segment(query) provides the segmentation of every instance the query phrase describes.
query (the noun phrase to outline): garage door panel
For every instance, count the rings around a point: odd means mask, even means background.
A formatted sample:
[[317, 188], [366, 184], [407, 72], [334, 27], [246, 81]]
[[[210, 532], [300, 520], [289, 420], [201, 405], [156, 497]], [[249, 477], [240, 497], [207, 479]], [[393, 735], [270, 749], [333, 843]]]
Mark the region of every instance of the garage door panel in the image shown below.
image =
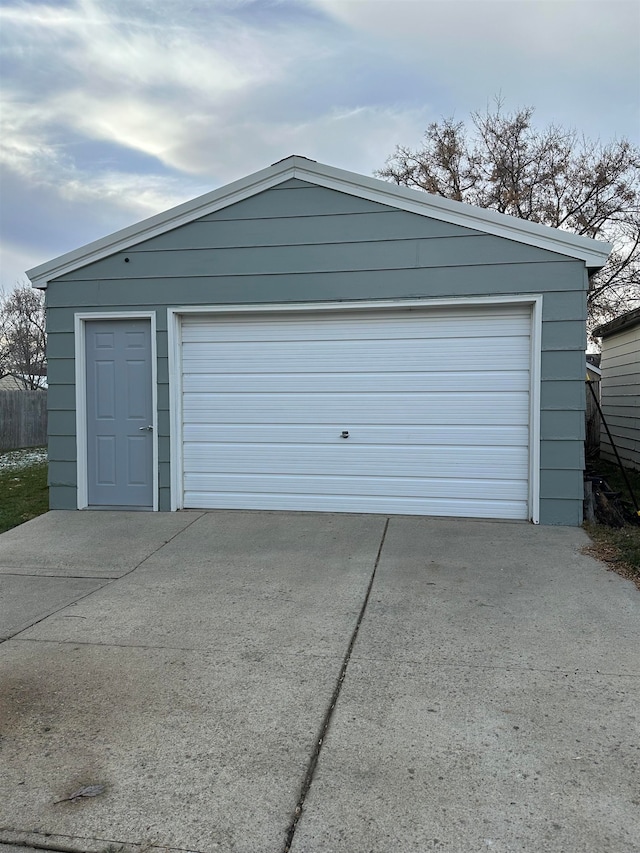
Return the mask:
[[269, 444], [227, 444], [221, 445], [203, 444], [193, 445], [185, 444], [184, 451], [185, 470], [194, 473], [206, 471], [221, 473], [299, 474], [314, 477], [330, 474], [347, 476], [345, 472], [353, 475], [410, 476], [419, 471], [425, 476], [438, 477], [457, 475], [461, 480], [488, 477], [493, 479], [526, 478], [528, 467], [527, 453], [518, 447], [499, 448], [495, 447], [484, 448], [480, 454], [477, 448], [447, 447], [397, 447], [347, 444], [349, 440], [343, 440], [340, 448], [329, 445], [304, 446]]
[[[500, 446], [514, 445], [526, 448], [528, 444], [528, 425], [472, 425], [468, 426], [452, 425], [375, 425], [367, 424], [358, 426], [357, 430], [350, 432], [349, 442], [362, 444], [431, 445], [457, 445], [469, 447]], [[237, 443], [258, 443], [264, 441], [267, 426], [271, 443], [300, 444], [335, 444], [343, 441], [339, 436], [343, 428], [342, 423], [324, 424], [239, 424], [189, 423], [184, 426], [184, 444], [205, 442], [212, 443], [227, 443], [231, 438]]]
[[[529, 307], [365, 312], [337, 314], [227, 316], [186, 318], [182, 330], [184, 507], [230, 508], [399, 513], [523, 519], [528, 516], [529, 472], [529, 395], [531, 348]], [[342, 430], [349, 430], [349, 439], [341, 439]]]
[[[316, 480], [314, 492], [319, 495], [378, 496], [385, 494], [395, 497], [473, 499], [482, 499], [490, 493], [494, 499], [507, 500], [519, 500], [526, 496], [526, 480], [514, 481], [487, 479], [466, 480], [462, 482], [456, 479], [436, 478], [370, 477], [344, 477], [322, 476]], [[309, 484], [304, 476], [288, 475], [264, 476], [255, 474], [211, 475], [195, 473], [188, 476], [185, 482], [186, 489], [191, 492], [207, 493], [215, 491], [219, 493], [270, 494], [276, 488], [280, 493], [297, 494], [306, 494]]]
[[[498, 382], [501, 393], [512, 391], [521, 391], [528, 381], [528, 370], [502, 370], [489, 373], [479, 365], [476, 370], [441, 372], [429, 372], [419, 371], [407, 372], [341, 373], [339, 379], [340, 391], [354, 393], [408, 392], [412, 393], [446, 391], [481, 393], [494, 391]], [[313, 389], [314, 393], [336, 391], [336, 377], [332, 374], [308, 373], [262, 374], [238, 373], [221, 375], [213, 373], [197, 373], [186, 376], [183, 387], [184, 393], [277, 393], [285, 386], [289, 392], [305, 392]]]
[[[490, 311], [465, 317], [459, 310], [452, 313], [435, 311], [426, 321], [424, 312], [398, 312], [392, 320], [387, 313], [380, 317], [380, 311], [368, 316], [359, 313], [356, 317], [332, 318], [327, 315], [319, 316], [312, 321], [295, 318], [265, 320], [264, 315], [257, 317], [230, 318], [217, 326], [212, 337], [210, 318], [199, 320], [187, 318], [183, 325], [183, 344], [238, 342], [253, 343], [291, 341], [353, 341], [360, 340], [424, 338], [426, 328], [431, 339], [464, 338], [495, 338], [529, 335], [529, 321], [522, 311], [502, 312], [498, 320]], [[483, 346], [483, 341], [475, 340], [475, 348]]]
[[499, 339], [487, 339], [479, 353], [477, 342], [467, 337], [443, 340], [423, 339], [393, 340], [389, 342], [343, 341], [338, 347], [334, 341], [294, 342], [264, 342], [252, 344], [239, 343], [183, 345], [183, 367], [186, 374], [197, 373], [226, 372], [232, 364], [234, 373], [253, 373], [284, 374], [301, 372], [308, 373], [335, 373], [370, 372], [375, 363], [375, 370], [382, 372], [402, 372], [408, 370], [423, 370], [428, 366], [440, 371], [445, 363], [448, 370], [465, 370], [480, 357], [485, 371], [502, 368], [506, 365], [515, 370], [527, 370], [529, 365], [529, 352], [523, 350], [521, 337], [506, 337]]
[[[420, 502], [413, 498], [392, 499], [388, 497], [356, 496], [278, 494], [277, 509], [296, 511], [374, 513], [389, 514], [423, 515], [468, 518], [487, 518], [520, 520], [526, 518], [528, 509], [526, 501], [514, 501], [455, 499], [428, 499]], [[262, 495], [237, 493], [202, 493], [185, 491], [185, 505], [206, 509], [235, 509], [274, 510], [273, 495], [266, 494]]]
[[342, 423], [341, 429], [350, 429], [359, 423], [372, 424], [393, 422], [407, 424], [489, 424], [493, 423], [518, 424], [528, 423], [528, 395], [524, 393], [495, 393], [489, 394], [459, 394], [451, 393], [404, 395], [400, 394], [252, 394], [189, 395], [184, 396], [183, 406], [185, 418], [190, 423], [303, 423]]

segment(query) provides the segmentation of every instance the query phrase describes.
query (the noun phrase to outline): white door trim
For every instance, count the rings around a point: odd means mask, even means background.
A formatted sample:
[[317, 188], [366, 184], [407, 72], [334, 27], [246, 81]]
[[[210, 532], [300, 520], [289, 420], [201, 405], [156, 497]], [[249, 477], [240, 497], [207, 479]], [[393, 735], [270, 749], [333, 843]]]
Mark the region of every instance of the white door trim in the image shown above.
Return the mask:
[[141, 319], [150, 321], [151, 339], [152, 422], [153, 474], [153, 511], [158, 511], [158, 447], [157, 424], [157, 358], [156, 335], [156, 313], [152, 311], [133, 311], [129, 312], [79, 312], [74, 315], [75, 361], [76, 434], [77, 458], [77, 509], [88, 509], [87, 415], [86, 408], [86, 351], [85, 347], [86, 329], [86, 322], [115, 319]]
[[170, 448], [170, 505], [171, 511], [176, 511], [184, 508], [183, 471], [183, 418], [182, 395], [182, 315], [188, 312], [181, 309], [168, 308], [167, 313], [168, 362], [169, 398]]
[[443, 307], [478, 307], [490, 305], [530, 305], [532, 313], [531, 326], [529, 447], [529, 520], [535, 524], [539, 523], [540, 481], [540, 399], [542, 320], [542, 295], [506, 295], [500, 296], [382, 300], [370, 300], [314, 303], [289, 303], [206, 305], [172, 307], [167, 309], [170, 424], [171, 510], [184, 509], [183, 468], [182, 366], [181, 316], [199, 314], [206, 315], [303, 313], [405, 309], [425, 309]]
[[530, 375], [530, 387], [529, 468], [530, 472], [529, 485], [529, 514], [532, 524], [539, 524], [540, 498], [540, 418], [541, 396], [541, 363], [542, 341], [542, 318], [543, 298], [541, 294], [532, 301]]

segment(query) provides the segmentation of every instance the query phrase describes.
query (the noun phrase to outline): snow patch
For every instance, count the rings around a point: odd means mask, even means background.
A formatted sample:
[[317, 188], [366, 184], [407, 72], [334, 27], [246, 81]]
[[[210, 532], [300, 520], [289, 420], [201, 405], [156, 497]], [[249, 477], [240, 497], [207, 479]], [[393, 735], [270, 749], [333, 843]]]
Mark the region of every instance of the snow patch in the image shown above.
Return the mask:
[[48, 462], [47, 448], [31, 448], [23, 450], [15, 450], [0, 454], [0, 472], [4, 471], [19, 470], [33, 465]]

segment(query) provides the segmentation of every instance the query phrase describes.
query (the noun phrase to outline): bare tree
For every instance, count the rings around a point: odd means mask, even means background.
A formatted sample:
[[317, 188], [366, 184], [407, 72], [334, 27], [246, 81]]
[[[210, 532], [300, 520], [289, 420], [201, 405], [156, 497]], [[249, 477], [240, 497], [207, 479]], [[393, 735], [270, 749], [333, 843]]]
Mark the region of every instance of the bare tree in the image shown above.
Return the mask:
[[553, 124], [539, 131], [533, 125], [534, 108], [526, 107], [504, 114], [502, 100], [496, 99], [495, 109], [472, 113], [470, 127], [451, 118], [432, 123], [425, 132], [422, 147], [416, 150], [400, 146], [375, 175], [403, 185], [612, 243], [614, 248], [605, 267], [591, 278], [588, 298], [590, 320], [594, 323], [609, 319], [640, 303], [640, 150], [624, 138], [605, 144], [590, 141], [576, 132]]
[[0, 298], [0, 378], [12, 375], [18, 387], [31, 390], [43, 387], [46, 370], [46, 338], [44, 308], [44, 298], [42, 292], [24, 284], [18, 284], [11, 293]]

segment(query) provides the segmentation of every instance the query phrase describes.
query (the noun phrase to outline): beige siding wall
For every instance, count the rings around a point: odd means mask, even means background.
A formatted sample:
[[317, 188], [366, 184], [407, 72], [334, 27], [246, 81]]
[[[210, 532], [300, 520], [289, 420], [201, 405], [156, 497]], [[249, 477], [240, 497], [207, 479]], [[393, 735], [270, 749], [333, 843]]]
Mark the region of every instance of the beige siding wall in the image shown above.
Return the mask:
[[[602, 348], [602, 381], [601, 386], [603, 411], [622, 461], [625, 466], [640, 470], [640, 325], [610, 335], [603, 339]], [[603, 424], [601, 432], [601, 457], [615, 461], [615, 456]]]

